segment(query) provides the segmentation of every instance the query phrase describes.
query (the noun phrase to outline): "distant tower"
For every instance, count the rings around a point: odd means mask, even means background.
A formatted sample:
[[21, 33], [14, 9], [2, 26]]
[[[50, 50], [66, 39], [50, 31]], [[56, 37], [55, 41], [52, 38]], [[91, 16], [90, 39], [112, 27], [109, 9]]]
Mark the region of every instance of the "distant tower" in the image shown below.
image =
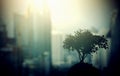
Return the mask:
[[5, 47], [7, 43], [7, 38], [8, 40], [7, 36], [7, 33], [6, 26], [1, 24], [0, 25], [0, 48]]
[[49, 70], [50, 70], [51, 62], [51, 24], [50, 13], [46, 3], [45, 1], [44, 4], [43, 10], [39, 10], [42, 11], [42, 15], [39, 11], [31, 9], [29, 6], [27, 12], [25, 15], [15, 14], [14, 17], [14, 22], [16, 35], [17, 43], [18, 46], [22, 47], [22, 49], [26, 50], [27, 48], [27, 51], [31, 52], [32, 58], [39, 58], [40, 62], [40, 66], [43, 67], [42, 69], [44, 73], [44, 74], [48, 74]]
[[15, 31], [16, 45], [24, 51], [25, 57], [26, 59], [26, 57], [29, 58], [33, 57], [33, 51], [34, 53], [33, 47], [34, 39], [33, 41], [34, 35], [33, 29], [34, 31], [33, 27], [34, 29], [33, 20], [32, 10], [29, 8], [28, 7], [27, 13], [23, 14], [21, 14], [15, 13], [14, 16], [14, 29], [15, 27], [14, 31]]
[[63, 51], [64, 51], [63, 48], [63, 37], [62, 33], [58, 32], [54, 31], [56, 32], [52, 32], [52, 64], [55, 65], [60, 65], [61, 61], [63, 61], [64, 56], [62, 55], [64, 54]]
[[[42, 61], [40, 62], [44, 63], [40, 65], [42, 66], [43, 65], [45, 69], [45, 72], [48, 72], [48, 69], [50, 69], [51, 63], [51, 25], [50, 12], [46, 3], [45, 0], [42, 1], [44, 1], [44, 5], [43, 10], [40, 10], [40, 12], [35, 12], [33, 15], [33, 19], [34, 23], [33, 21], [34, 28], [34, 32], [33, 30], [34, 34], [34, 44], [33, 42], [34, 46], [33, 44], [34, 50], [34, 55], [36, 56], [40, 56]], [[43, 13], [40, 13], [41, 12]]]
[[7, 40], [7, 34], [6, 25], [4, 25], [3, 20], [3, 8], [4, 10], [3, 5], [3, 0], [0, 0], [0, 48], [3, 47], [5, 47]]

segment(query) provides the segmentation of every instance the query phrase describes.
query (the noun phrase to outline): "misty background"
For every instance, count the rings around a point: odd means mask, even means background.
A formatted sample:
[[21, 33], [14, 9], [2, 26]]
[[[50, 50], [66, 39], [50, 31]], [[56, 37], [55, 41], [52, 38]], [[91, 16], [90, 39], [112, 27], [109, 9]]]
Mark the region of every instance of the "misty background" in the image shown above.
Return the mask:
[[[0, 8], [0, 23], [1, 25], [5, 25], [7, 34], [7, 37], [13, 39], [13, 43], [11, 44], [7, 44], [11, 47], [15, 46], [21, 49], [23, 54], [23, 61], [21, 64], [24, 66], [28, 66], [30, 63], [30, 67], [34, 66], [35, 65], [40, 65], [40, 67], [45, 68], [45, 73], [48, 74], [51, 65], [56, 66], [62, 68], [68, 68], [79, 61], [78, 57], [75, 52], [70, 52], [64, 49], [63, 46], [63, 42], [66, 37], [67, 34], [73, 34], [75, 30], [84, 29], [82, 30], [87, 29], [91, 31], [93, 33], [100, 35], [107, 35], [110, 29], [112, 13], [111, 11], [113, 8], [108, 0], [57, 0], [8, 0], [0, 0], [1, 5]], [[94, 65], [96, 67], [102, 69], [107, 66], [109, 58], [110, 51], [110, 47], [107, 51], [102, 49], [99, 49], [102, 51], [99, 51], [92, 56], [88, 56], [85, 61], [89, 63]], [[111, 39], [109, 38], [108, 37], [109, 45], [111, 44]]]

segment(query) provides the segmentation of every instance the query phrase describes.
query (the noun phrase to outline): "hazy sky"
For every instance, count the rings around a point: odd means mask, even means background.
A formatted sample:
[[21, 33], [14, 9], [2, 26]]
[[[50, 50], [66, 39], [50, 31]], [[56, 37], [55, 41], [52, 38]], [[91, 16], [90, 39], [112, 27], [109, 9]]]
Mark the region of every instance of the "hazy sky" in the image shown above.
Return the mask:
[[53, 28], [60, 31], [68, 33], [70, 33], [80, 28], [85, 29], [89, 29], [93, 28], [99, 31], [100, 32], [101, 30], [105, 32], [109, 29], [110, 17], [111, 13], [109, 12], [109, 8], [107, 2], [104, 2], [107, 0], [54, 0], [54, 5], [50, 6], [53, 7], [51, 11], [52, 12]]
[[[110, 7], [109, 6], [107, 0], [48, 0], [49, 7], [50, 9], [52, 22], [52, 26], [53, 30], [60, 31], [64, 33], [71, 33], [76, 30], [81, 28], [84, 29], [89, 29], [93, 28], [93, 29], [98, 31], [100, 33], [107, 32], [109, 28], [110, 24], [110, 18], [111, 14], [109, 8], [112, 8]], [[5, 16], [6, 24], [9, 25], [8, 28], [10, 30], [14, 30], [12, 29], [13, 21], [13, 14], [16, 13], [23, 13], [27, 12], [28, 5], [29, 0], [3, 0], [6, 2], [4, 3], [5, 9]], [[12, 36], [13, 32], [14, 31], [12, 31], [8, 34]], [[34, 1], [38, 1], [40, 0], [36, 0]], [[38, 4], [40, 3], [38, 2], [37, 2]]]

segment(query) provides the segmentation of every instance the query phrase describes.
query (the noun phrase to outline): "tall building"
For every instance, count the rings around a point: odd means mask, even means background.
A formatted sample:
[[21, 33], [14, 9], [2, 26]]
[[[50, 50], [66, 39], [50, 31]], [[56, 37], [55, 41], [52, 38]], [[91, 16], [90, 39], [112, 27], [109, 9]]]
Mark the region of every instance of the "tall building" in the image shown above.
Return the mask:
[[3, 23], [2, 14], [3, 16], [3, 3], [2, 5], [3, 1], [4, 0], [0, 0], [0, 48], [3, 44], [4, 41], [3, 38], [4, 40], [3, 35], [6, 35], [5, 32], [6, 34], [5, 30], [6, 32], [6, 27]]
[[45, 5], [43, 9], [45, 10], [39, 10], [42, 11], [42, 15], [39, 11], [34, 10], [30, 8], [28, 8], [27, 15], [25, 14], [22, 15], [18, 14], [14, 14], [14, 21], [15, 29], [15, 33], [17, 44], [20, 47], [24, 50], [24, 52], [31, 54], [29, 55], [34, 59], [32, 60], [37, 59], [40, 61], [40, 66], [44, 73], [47, 74], [48, 74], [51, 64], [51, 25], [50, 14], [49, 10], [46, 5], [44, 2], [44, 6]]
[[42, 62], [41, 66], [43, 67], [44, 65], [44, 69], [46, 73], [44, 74], [48, 74], [49, 68], [50, 70], [51, 62], [51, 24], [50, 13], [48, 8], [46, 8], [47, 4], [43, 9], [42, 11], [41, 9], [42, 13], [38, 12], [36, 12], [32, 15], [34, 15], [33, 18], [33, 23], [34, 27], [32, 28], [34, 28], [33, 33], [34, 31], [34, 39], [33, 37], [34, 43], [33, 42], [34, 46], [33, 44], [34, 51], [35, 52], [33, 52], [35, 56], [38, 55], [36, 56], [40, 56], [41, 60], [41, 64]]
[[52, 32], [52, 61], [53, 65], [60, 65], [62, 60], [63, 60], [64, 56], [62, 52], [63, 50], [64, 52], [62, 45], [63, 47], [63, 35], [61, 33], [57, 32]]
[[106, 39], [108, 40], [108, 44], [109, 48], [107, 49], [103, 49], [101, 48], [95, 53], [91, 56], [91, 62], [94, 66], [98, 68], [103, 69], [108, 66], [108, 63], [110, 54], [111, 44], [111, 40], [110, 39]]
[[[32, 41], [33, 36], [32, 25], [28, 25], [31, 23], [29, 23], [29, 19], [23, 15], [19, 14], [14, 14], [14, 29], [16, 30], [14, 30], [16, 42], [17, 47], [22, 48], [20, 49], [25, 50], [24, 53], [29, 53], [29, 54], [33, 51], [28, 49], [32, 49], [32, 46], [33, 42], [32, 44], [33, 40]], [[27, 56], [29, 56], [28, 54]]]

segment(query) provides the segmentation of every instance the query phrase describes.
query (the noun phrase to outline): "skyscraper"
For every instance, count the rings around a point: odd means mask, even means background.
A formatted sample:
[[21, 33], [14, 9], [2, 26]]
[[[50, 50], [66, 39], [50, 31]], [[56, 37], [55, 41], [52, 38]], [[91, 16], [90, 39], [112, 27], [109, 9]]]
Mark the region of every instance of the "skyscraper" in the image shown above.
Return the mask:
[[[49, 71], [51, 63], [51, 26], [50, 13], [48, 8], [47, 7], [46, 3], [44, 1], [44, 5], [43, 10], [40, 10], [40, 12], [36, 10], [34, 10], [29, 7], [28, 6], [27, 14], [19, 15], [21, 14], [15, 14], [14, 17], [15, 33], [15, 34], [17, 41], [17, 45], [21, 47], [23, 50], [28, 51], [25, 53], [27, 53], [31, 52], [30, 53], [33, 59], [38, 59], [40, 63], [40, 65], [44, 73], [47, 74]], [[40, 13], [41, 12], [43, 13]]]
[[55, 31], [56, 32], [52, 32], [52, 61], [53, 65], [60, 65], [60, 64], [63, 59], [61, 58], [64, 58], [63, 55], [62, 51], [64, 51], [62, 45], [63, 47], [63, 35], [62, 34]]

